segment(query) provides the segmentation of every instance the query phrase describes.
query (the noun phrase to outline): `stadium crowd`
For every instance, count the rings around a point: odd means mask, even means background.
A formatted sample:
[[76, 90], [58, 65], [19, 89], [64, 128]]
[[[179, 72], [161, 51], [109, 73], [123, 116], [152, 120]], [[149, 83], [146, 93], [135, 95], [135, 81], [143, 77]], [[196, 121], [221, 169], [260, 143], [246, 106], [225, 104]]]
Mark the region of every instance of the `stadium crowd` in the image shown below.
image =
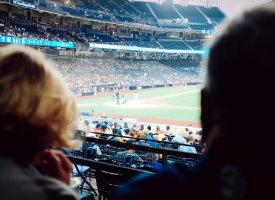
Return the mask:
[[200, 79], [197, 73], [192, 73], [180, 72], [172, 68], [155, 61], [140, 61], [130, 60], [108, 59], [86, 59], [54, 58], [58, 69], [61, 73], [71, 90], [75, 93], [90, 92], [94, 92], [95, 88], [93, 87], [98, 87], [97, 90], [102, 91], [100, 87], [104, 88], [103, 91], [113, 91], [114, 87], [117, 87], [121, 89], [126, 89], [132, 86], [151, 86], [165, 84], [180, 84], [196, 82], [200, 82]]
[[83, 118], [80, 122], [78, 129], [84, 131], [88, 137], [94, 137], [98, 138], [101, 136], [95, 133], [99, 133], [114, 134], [114, 131], [118, 133], [119, 136], [128, 136], [134, 139], [146, 139], [148, 135], [152, 135], [152, 140], [161, 141], [168, 141], [183, 144], [187, 144], [191, 145], [196, 144], [201, 144], [201, 128], [195, 128], [190, 125], [187, 127], [173, 127], [169, 125], [158, 125], [138, 123], [132, 122], [128, 122], [121, 120], [117, 120], [113, 118], [109, 120], [106, 115], [104, 116], [98, 117], [98, 114], [94, 111], [90, 114], [91, 118]]
[[55, 29], [55, 28], [56, 27], [45, 24], [37, 22], [30, 22], [28, 21], [9, 18], [1, 18], [0, 21], [0, 35], [7, 36], [23, 38], [35, 39], [40, 40], [47, 40], [58, 41], [67, 42], [65, 41], [77, 42], [70, 36], [63, 31]]
[[[98, 117], [96, 112], [93, 110], [89, 117], [82, 118], [78, 127], [78, 131], [82, 131], [81, 135], [89, 138], [102, 139], [122, 143], [138, 145], [163, 149], [168, 149], [187, 153], [200, 154], [204, 151], [205, 147], [202, 143], [201, 129], [192, 127], [192, 125], [185, 127], [171, 127], [168, 125], [145, 124], [143, 123], [120, 120], [113, 118], [107, 118], [107, 116]], [[154, 154], [144, 151], [136, 151], [134, 149], [129, 149], [123, 153], [121, 153], [119, 148], [112, 147], [100, 144], [100, 141], [95, 140], [92, 144], [88, 142], [86, 147], [87, 151], [87, 157], [96, 160], [101, 160], [105, 159], [114, 161], [114, 164], [137, 168], [135, 167], [151, 166], [153, 171], [158, 171], [164, 163], [171, 163], [184, 161], [181, 159], [168, 155], [166, 161], [163, 161], [163, 155], [159, 153], [154, 153]], [[83, 141], [71, 152], [75, 155], [77, 151], [83, 151]], [[131, 161], [127, 161], [127, 157], [133, 157]]]
[[[273, 123], [272, 115], [275, 111], [274, 101], [275, 95], [271, 92], [274, 85], [274, 64], [272, 44], [275, 43], [275, 6], [258, 7], [246, 12], [226, 25], [211, 46], [207, 68], [206, 84], [201, 93], [201, 115], [203, 131], [195, 133], [188, 128], [183, 130], [173, 130], [169, 127], [145, 125], [112, 122], [105, 117], [99, 121], [92, 121], [92, 126], [85, 120], [79, 127], [83, 134], [94, 139], [101, 139], [124, 143], [144, 145], [159, 148], [166, 141], [181, 145], [176, 149], [195, 156], [198, 151], [194, 145], [205, 143], [208, 147], [195, 165], [187, 167], [178, 163], [163, 166], [159, 173], [141, 175], [129, 180], [113, 194], [110, 199], [153, 199], [160, 193], [159, 199], [176, 199], [183, 196], [188, 199], [268, 199], [273, 196], [274, 164], [271, 159], [274, 153], [272, 140], [259, 141], [259, 133], [252, 124], [260, 124], [262, 133], [268, 138], [272, 138], [273, 133], [268, 125]], [[72, 147], [72, 133], [76, 126], [78, 115], [75, 99], [53, 66], [39, 51], [23, 46], [10, 46], [0, 49], [0, 69], [1, 95], [0, 108], [1, 138], [4, 142], [0, 147], [1, 199], [78, 199], [76, 193], [69, 187], [73, 168], [69, 159], [60, 150]], [[70, 87], [89, 87], [93, 84], [110, 84], [111, 79], [118, 75], [117, 84], [125, 86], [151, 84], [179, 83], [186, 77], [154, 61], [137, 61], [113, 59], [88, 61], [84, 59], [67, 59], [71, 62], [57, 59], [57, 67], [69, 83], [74, 82]], [[132, 154], [132, 158], [140, 162], [142, 158], [132, 148], [118, 153], [111, 158], [119, 160], [124, 157], [127, 162], [127, 155]], [[9, 26], [6, 30], [8, 34], [17, 34], [18, 27]], [[155, 161], [163, 155], [154, 153], [147, 156]], [[255, 87], [251, 86], [257, 79], [259, 86], [258, 95], [255, 95]], [[108, 81], [97, 79], [95, 83], [89, 81], [102, 75]], [[103, 154], [100, 148], [96, 148], [91, 144], [98, 154]], [[258, 49], [266, 49], [259, 53]], [[155, 165], [155, 170], [161, 167]], [[69, 78], [67, 74], [74, 75]]]
[[[34, 20], [30, 21], [19, 19], [1, 16], [0, 12], [0, 36], [7, 36], [23, 38], [35, 39], [39, 40], [67, 42], [73, 42], [76, 46], [76, 48], [91, 42], [120, 45], [127, 46], [133, 46], [155, 48], [164, 48], [161, 44], [157, 42], [158, 37], [167, 39], [167, 36], [159, 36], [151, 37], [142, 35], [138, 35], [131, 33], [120, 33], [115, 31], [115, 29], [105, 30], [104, 26], [98, 27], [81, 28], [73, 26], [62, 26], [54, 24], [53, 23], [49, 24]], [[202, 41], [198, 38], [191, 38], [188, 40], [192, 43], [189, 44], [192, 48], [197, 49], [196, 45], [193, 47], [194, 40], [198, 42], [194, 44], [201, 47]], [[174, 50], [173, 43], [169, 45]], [[172, 38], [178, 40], [183, 38], [177, 37], [179, 38]], [[188, 34], [185, 38], [188, 38]], [[186, 48], [190, 50], [187, 46]]]

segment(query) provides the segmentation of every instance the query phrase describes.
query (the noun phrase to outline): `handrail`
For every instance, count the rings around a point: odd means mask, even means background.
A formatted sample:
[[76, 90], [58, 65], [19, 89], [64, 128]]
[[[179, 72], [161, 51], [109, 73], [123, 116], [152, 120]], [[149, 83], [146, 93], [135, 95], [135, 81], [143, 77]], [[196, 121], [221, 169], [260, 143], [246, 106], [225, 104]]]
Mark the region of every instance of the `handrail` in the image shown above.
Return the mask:
[[90, 167], [96, 170], [103, 170], [115, 172], [120, 173], [123, 171], [123, 172], [133, 176], [138, 174], [141, 173], [149, 174], [153, 174], [155, 173], [151, 172], [145, 170], [137, 169], [129, 167], [121, 166], [109, 163], [102, 162], [100, 161], [96, 161], [89, 159], [82, 158], [71, 156], [67, 156], [73, 163]]
[[144, 151], [161, 154], [167, 155], [171, 155], [180, 157], [196, 159], [200, 159], [199, 158], [201, 154], [195, 153], [184, 152], [170, 149], [159, 148], [147, 146], [138, 145], [134, 144], [130, 144], [113, 141], [109, 140], [93, 138], [82, 136], [81, 138], [83, 142], [83, 148], [86, 148], [86, 142], [92, 142], [104, 144], [108, 144], [113, 146], [127, 148], [139, 150]]
[[[151, 141], [156, 142], [160, 144], [164, 144], [179, 145], [188, 146], [202, 149], [206, 146], [202, 145], [193, 144], [193, 145], [188, 144], [184, 144], [172, 142], [166, 141], [159, 141], [148, 139], [138, 138], [134, 138], [130, 136], [120, 136], [113, 134], [109, 134], [97, 132], [91, 131], [93, 132], [89, 132], [91, 133], [104, 135], [109, 136], [114, 136], [124, 138], [130, 139], [138, 141], [142, 140], [147, 141]], [[90, 138], [92, 137], [87, 137]]]

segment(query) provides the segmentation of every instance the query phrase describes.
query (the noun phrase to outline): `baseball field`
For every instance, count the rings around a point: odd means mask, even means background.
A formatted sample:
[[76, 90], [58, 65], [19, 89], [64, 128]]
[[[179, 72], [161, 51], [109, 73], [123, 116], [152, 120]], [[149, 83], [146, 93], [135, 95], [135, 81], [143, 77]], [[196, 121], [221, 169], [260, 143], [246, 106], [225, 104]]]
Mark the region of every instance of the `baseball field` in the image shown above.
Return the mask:
[[192, 125], [195, 127], [200, 127], [200, 90], [201, 86], [189, 86], [185, 87], [173, 87], [150, 89], [131, 91], [127, 91], [121, 92], [120, 96], [124, 96], [124, 101], [118, 103], [114, 93], [107, 93], [86, 97], [77, 97], [79, 110], [89, 112], [93, 110], [100, 116], [104, 114], [109, 117], [122, 118], [127, 118], [136, 119], [142, 122], [148, 122], [164, 124], [181, 125]]

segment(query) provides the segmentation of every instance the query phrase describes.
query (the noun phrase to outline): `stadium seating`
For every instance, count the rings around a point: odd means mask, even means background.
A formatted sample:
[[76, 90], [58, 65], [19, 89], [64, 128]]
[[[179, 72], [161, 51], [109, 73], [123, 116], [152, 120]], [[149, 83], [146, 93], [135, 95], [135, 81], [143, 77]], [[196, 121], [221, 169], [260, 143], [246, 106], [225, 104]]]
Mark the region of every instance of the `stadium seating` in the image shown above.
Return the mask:
[[208, 17], [209, 17], [212, 23], [215, 24], [220, 24], [221, 22], [225, 17], [225, 15], [216, 7], [207, 8], [205, 7], [199, 6], [200, 10]]
[[187, 6], [175, 5], [176, 8], [183, 17], [188, 19], [189, 23], [195, 23], [204, 24], [208, 24], [207, 19], [198, 11], [196, 6]]
[[186, 40], [185, 43], [187, 43], [192, 49], [197, 50], [202, 50], [203, 48], [203, 41], [197, 40], [188, 40], [190, 41]]
[[163, 5], [162, 5], [155, 3], [148, 3], [158, 18], [165, 19], [175, 19], [180, 18], [180, 17], [173, 8], [172, 5], [167, 5], [169, 4]]
[[109, 199], [112, 193], [122, 186], [122, 184], [129, 180], [131, 177], [132, 176], [128, 175], [122, 171], [121, 173], [117, 173], [110, 171], [100, 170], [96, 170], [95, 175], [97, 186], [97, 187], [99, 194], [99, 199], [104, 199], [102, 200]]
[[190, 49], [183, 41], [179, 40], [159, 40], [159, 43], [166, 49], [175, 49], [186, 50], [190, 50]]

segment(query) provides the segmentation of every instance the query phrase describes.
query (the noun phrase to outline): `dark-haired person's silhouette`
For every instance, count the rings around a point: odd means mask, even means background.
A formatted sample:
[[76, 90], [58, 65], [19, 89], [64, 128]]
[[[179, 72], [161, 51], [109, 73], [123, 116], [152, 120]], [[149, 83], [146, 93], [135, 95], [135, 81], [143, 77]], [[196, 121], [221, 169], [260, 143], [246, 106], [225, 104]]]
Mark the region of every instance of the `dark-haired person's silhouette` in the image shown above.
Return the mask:
[[[273, 193], [275, 168], [273, 160], [274, 152], [273, 130], [275, 110], [275, 58], [274, 54], [275, 38], [275, 8], [272, 4], [247, 11], [224, 26], [220, 33], [210, 48], [210, 53], [206, 73], [206, 84], [201, 93], [201, 114], [203, 133], [203, 139], [207, 145], [207, 149], [202, 158], [194, 168], [187, 168], [178, 164], [169, 166], [153, 176], [137, 177], [122, 188], [114, 195], [113, 199], [125, 200], [135, 199], [139, 200], [152, 199], [209, 199], [213, 200], [220, 199], [228, 200], [259, 199], [273, 199]], [[255, 125], [261, 125], [261, 131], [255, 129]], [[265, 142], [259, 139], [265, 137]]]

